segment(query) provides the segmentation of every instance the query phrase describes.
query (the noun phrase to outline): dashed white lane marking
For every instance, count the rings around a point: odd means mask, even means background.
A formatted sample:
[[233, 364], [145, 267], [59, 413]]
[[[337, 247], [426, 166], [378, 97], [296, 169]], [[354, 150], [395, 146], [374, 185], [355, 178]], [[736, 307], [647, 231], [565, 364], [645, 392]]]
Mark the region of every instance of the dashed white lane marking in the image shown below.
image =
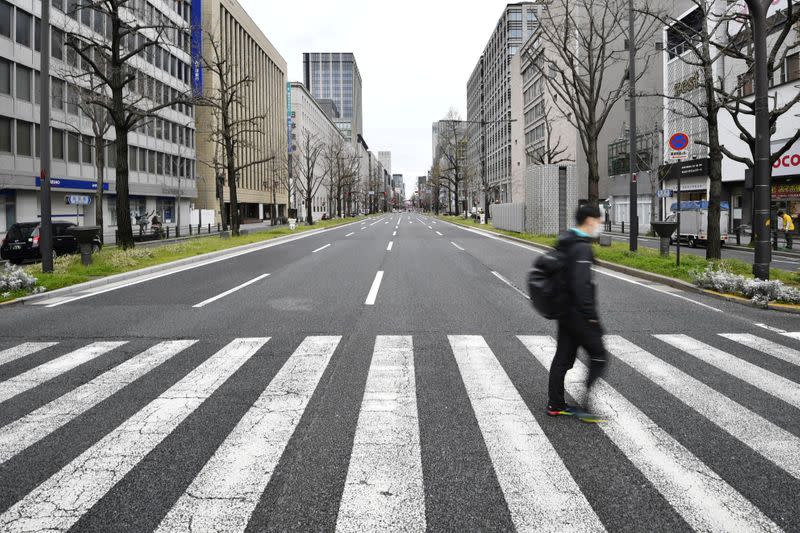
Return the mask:
[[430, 228], [432, 230], [433, 229], [432, 226], [427, 226], [429, 230]]
[[0, 529], [6, 533], [20, 533], [30, 531], [67, 531], [149, 453], [210, 396], [267, 342], [268, 338], [254, 339], [237, 339], [208, 359], [161, 395], [29, 493], [0, 517]]
[[181, 532], [200, 531], [233, 532], [245, 531], [249, 519], [257, 505], [325, 370], [341, 338], [337, 336], [306, 338], [278, 372], [261, 395], [242, 418], [159, 525], [157, 532]]
[[426, 531], [425, 503], [416, 394], [412, 336], [377, 336], [363, 397], [338, 516], [336, 530], [343, 532], [384, 531]]
[[721, 336], [728, 339], [771, 356], [775, 357], [789, 363], [800, 366], [800, 351], [784, 346], [754, 335], [746, 334], [718, 334]]
[[466, 250], [457, 244], [451, 241], [451, 244], [458, 249], [462, 251]]
[[389, 241], [387, 248], [387, 251], [391, 251], [393, 246], [393, 241]]
[[392, 235], [393, 237], [397, 235], [397, 231], [394, 231]]
[[760, 323], [756, 323], [755, 325], [762, 328], [779, 334], [786, 337], [800, 340], [800, 332], [791, 332], [764, 324]]
[[442, 232], [436, 231], [437, 235], [442, 236], [444, 235], [441, 233]]
[[[593, 387], [593, 403], [604, 413], [614, 413], [613, 419], [600, 425], [601, 429], [618, 448], [652, 484], [695, 531], [783, 531], [715, 472], [643, 413], [612, 387], [600, 378]], [[556, 348], [556, 342], [551, 337], [519, 336], [520, 340], [537, 360], [546, 368], [550, 367]], [[573, 398], [578, 397], [584, 392], [588, 368], [581, 362], [576, 360], [574, 369], [567, 373], [566, 389]]]
[[329, 243], [313, 251], [312, 253], [317, 253], [321, 251], [326, 249], [332, 245]]
[[346, 235], [345, 236], [345, 237], [349, 237], [355, 234], [353, 233], [355, 232], [351, 232]]
[[113, 350], [126, 344], [126, 342], [97, 342], [76, 350], [60, 357], [50, 361], [0, 383], [0, 404], [20, 394], [49, 381], [62, 374]]
[[377, 296], [382, 280], [384, 273], [383, 271], [378, 271], [368, 294], [367, 298], [365, 302], [366, 305], [374, 305], [376, 300]]
[[512, 382], [482, 336], [448, 336], [449, 341], [499, 483], [504, 494], [516, 531], [605, 531], [602, 524], [548, 438], [544, 433]]
[[0, 465], [106, 399], [179, 353], [197, 342], [193, 340], [178, 340], [163, 342], [109, 370], [92, 380], [0, 429]]
[[750, 384], [766, 393], [778, 398], [795, 407], [800, 409], [800, 385], [788, 379], [738, 358], [728, 353], [703, 343], [685, 335], [653, 335], [658, 339], [737, 378]]
[[516, 287], [508, 280], [503, 276], [496, 271], [492, 271], [492, 274], [501, 281], [510, 287], [526, 299], [530, 300], [530, 297], [522, 291]]
[[27, 342], [0, 352], [0, 366], [27, 356], [42, 350], [49, 348], [58, 344], [57, 342]]
[[713, 389], [704, 383], [656, 357], [623, 338], [618, 336], [606, 336], [605, 341], [608, 349], [618, 360], [622, 361], [732, 436], [793, 476], [800, 479], [800, 439]]
[[362, 227], [362, 229], [361, 227], [362, 231], [368, 229], [367, 227]]
[[244, 288], [256, 283], [270, 276], [270, 274], [268, 273], [257, 277], [244, 283], [230, 289], [220, 294], [203, 301], [193, 306], [193, 308], [201, 308], [206, 306], [209, 304], [219, 300]]

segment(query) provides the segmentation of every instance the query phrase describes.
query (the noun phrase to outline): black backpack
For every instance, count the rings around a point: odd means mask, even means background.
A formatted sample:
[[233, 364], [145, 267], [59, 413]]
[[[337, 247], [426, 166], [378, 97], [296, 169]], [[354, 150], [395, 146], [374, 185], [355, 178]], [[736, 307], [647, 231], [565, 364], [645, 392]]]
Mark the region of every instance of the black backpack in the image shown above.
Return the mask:
[[531, 301], [535, 309], [545, 318], [551, 320], [558, 319], [565, 315], [568, 309], [569, 299], [569, 294], [566, 284], [567, 256], [567, 250], [562, 247], [558, 247], [537, 258], [528, 274], [528, 290]]

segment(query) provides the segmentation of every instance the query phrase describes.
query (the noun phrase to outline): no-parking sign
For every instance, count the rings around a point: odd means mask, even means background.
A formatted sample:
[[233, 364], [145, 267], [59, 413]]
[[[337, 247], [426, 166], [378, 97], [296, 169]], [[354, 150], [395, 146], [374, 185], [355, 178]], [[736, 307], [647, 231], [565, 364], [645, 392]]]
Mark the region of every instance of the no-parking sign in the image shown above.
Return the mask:
[[690, 141], [688, 135], [683, 132], [677, 132], [670, 137], [669, 142], [670, 151], [668, 155], [669, 159], [688, 159], [688, 148]]

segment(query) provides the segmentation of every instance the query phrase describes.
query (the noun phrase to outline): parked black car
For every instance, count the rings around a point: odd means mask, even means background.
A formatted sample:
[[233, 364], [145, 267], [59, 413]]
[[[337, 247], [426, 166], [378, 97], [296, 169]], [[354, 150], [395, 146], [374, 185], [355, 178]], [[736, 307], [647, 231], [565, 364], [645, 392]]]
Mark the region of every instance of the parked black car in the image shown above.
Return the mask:
[[[9, 229], [0, 247], [0, 258], [15, 264], [19, 264], [26, 260], [41, 260], [41, 255], [39, 243], [40, 224], [36, 222], [28, 223], [15, 223]], [[53, 222], [53, 248], [54, 256], [79, 253], [79, 247], [75, 236], [67, 231], [76, 224], [61, 222]], [[95, 236], [93, 243], [93, 252], [97, 252], [103, 247], [99, 236]]]

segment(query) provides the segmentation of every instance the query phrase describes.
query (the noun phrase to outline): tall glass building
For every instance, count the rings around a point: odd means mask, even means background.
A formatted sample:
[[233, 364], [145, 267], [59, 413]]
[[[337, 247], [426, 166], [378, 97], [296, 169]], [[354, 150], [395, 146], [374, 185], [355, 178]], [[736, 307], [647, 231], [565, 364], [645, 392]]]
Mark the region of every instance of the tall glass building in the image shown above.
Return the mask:
[[362, 79], [354, 55], [350, 53], [303, 53], [304, 84], [315, 99], [328, 99], [334, 102], [339, 111], [339, 117], [332, 117], [335, 123], [345, 135], [355, 143], [358, 135], [363, 135], [362, 92]]

